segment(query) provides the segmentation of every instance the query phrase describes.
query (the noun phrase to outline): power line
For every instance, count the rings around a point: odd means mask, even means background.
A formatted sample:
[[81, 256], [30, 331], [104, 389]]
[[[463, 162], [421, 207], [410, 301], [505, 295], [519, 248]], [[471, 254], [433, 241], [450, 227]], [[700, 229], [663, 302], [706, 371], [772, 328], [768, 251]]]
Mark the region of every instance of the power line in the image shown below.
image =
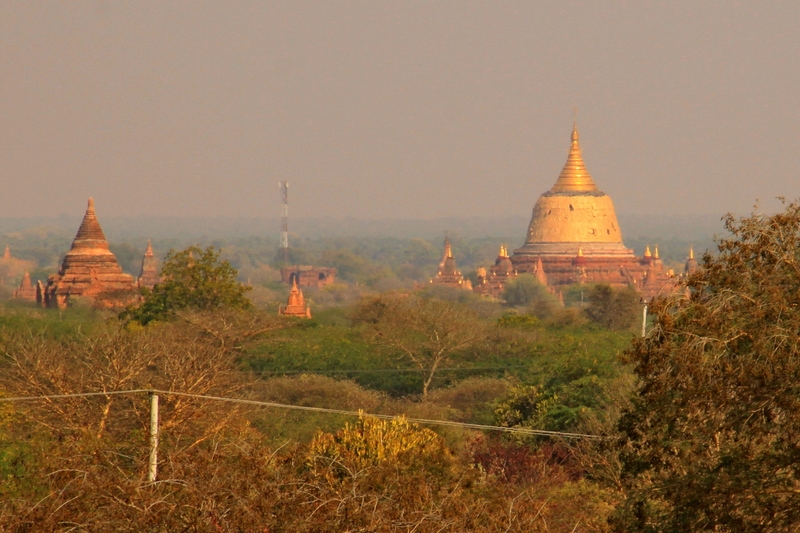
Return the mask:
[[[387, 373], [410, 372], [429, 372], [429, 369], [407, 368], [400, 368], [398, 369], [328, 369], [287, 370], [265, 370], [253, 371], [253, 373], [261, 375], [268, 374], [329, 374], [362, 373]], [[529, 365], [516, 365], [512, 366], [482, 367], [460, 367], [440, 368], [436, 370], [437, 372], [476, 371], [493, 371], [529, 368]]]
[[[94, 392], [5, 398], [0, 398], [0, 402], [31, 401], [45, 399], [58, 399], [146, 393], [179, 396], [200, 399], [275, 408], [351, 416], [367, 416], [387, 420], [391, 420], [403, 415], [389, 415], [368, 413], [361, 411], [354, 411], [317, 407], [303, 406], [225, 397], [221, 397], [155, 389], [131, 389], [133, 390]], [[599, 439], [608, 438], [600, 435], [540, 430], [528, 428], [495, 426], [442, 420], [415, 418], [405, 417], [410, 422], [425, 425], [433, 425], [490, 431], [496, 431], [520, 434], [568, 438]]]

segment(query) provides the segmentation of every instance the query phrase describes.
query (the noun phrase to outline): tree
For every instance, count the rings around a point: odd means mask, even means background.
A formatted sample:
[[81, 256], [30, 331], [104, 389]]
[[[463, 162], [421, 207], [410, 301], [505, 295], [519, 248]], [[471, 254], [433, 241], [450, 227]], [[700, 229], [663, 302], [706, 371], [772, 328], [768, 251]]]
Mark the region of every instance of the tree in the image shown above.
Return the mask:
[[368, 337], [374, 342], [395, 350], [424, 373], [422, 395], [425, 400], [437, 370], [455, 355], [477, 345], [485, 337], [483, 324], [475, 313], [459, 303], [418, 297], [387, 293], [361, 302], [355, 316], [355, 322], [366, 324]]
[[689, 299], [676, 298], [657, 300], [651, 308], [656, 315], [656, 325], [646, 339], [638, 339], [626, 354], [640, 382], [632, 405], [623, 415], [619, 424], [623, 437], [620, 449], [626, 500], [617, 512], [614, 524], [617, 531], [713, 531], [766, 532], [797, 531], [800, 526], [800, 308], [800, 205], [790, 202], [783, 212], [771, 216], [756, 214], [736, 220], [728, 214], [724, 223], [733, 236], [718, 242], [718, 256], [705, 255], [700, 269], [688, 279]]
[[151, 290], [143, 289], [144, 302], [137, 308], [127, 310], [124, 314], [144, 324], [157, 320], [163, 320], [173, 315], [176, 311], [187, 308], [204, 311], [226, 308], [239, 309], [247, 309], [253, 306], [245, 294], [252, 289], [237, 282], [238, 272], [225, 260], [220, 260], [219, 252], [211, 246], [203, 249], [197, 246], [192, 246], [182, 251], [176, 252], [172, 250], [168, 253], [161, 270], [161, 281]]
[[547, 293], [546, 287], [537, 281], [533, 275], [527, 274], [522, 274], [506, 283], [501, 298], [507, 305], [514, 306], [527, 306], [539, 301], [544, 301], [550, 303], [555, 303], [555, 298], [551, 295]]
[[632, 327], [639, 317], [640, 306], [639, 304], [640, 298], [637, 292], [631, 286], [624, 289], [615, 289], [606, 284], [597, 284], [590, 289], [588, 296], [589, 305], [586, 309], [587, 316], [595, 323], [611, 330], [620, 330]]

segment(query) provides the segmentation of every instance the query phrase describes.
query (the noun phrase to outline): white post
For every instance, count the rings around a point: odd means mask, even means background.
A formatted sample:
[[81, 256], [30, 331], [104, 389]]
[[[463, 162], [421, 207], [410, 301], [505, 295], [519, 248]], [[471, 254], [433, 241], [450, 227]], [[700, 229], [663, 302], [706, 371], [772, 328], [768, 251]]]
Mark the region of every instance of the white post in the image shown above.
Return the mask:
[[148, 468], [148, 482], [155, 482], [157, 475], [157, 459], [158, 437], [158, 410], [159, 406], [157, 394], [150, 393], [150, 436], [149, 440], [150, 444], [150, 448]]
[[647, 310], [648, 306], [646, 302], [645, 301], [643, 308], [642, 328], [642, 332], [641, 336], [644, 338], [646, 335], [646, 330]]

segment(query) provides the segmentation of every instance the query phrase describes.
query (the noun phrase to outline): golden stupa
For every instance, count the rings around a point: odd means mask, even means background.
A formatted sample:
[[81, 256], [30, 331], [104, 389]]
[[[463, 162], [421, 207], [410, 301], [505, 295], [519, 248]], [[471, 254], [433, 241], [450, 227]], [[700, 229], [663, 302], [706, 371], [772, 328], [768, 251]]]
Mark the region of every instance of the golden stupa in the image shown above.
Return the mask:
[[571, 145], [568, 157], [562, 171], [552, 188], [540, 196], [534, 207], [525, 244], [514, 252], [515, 263], [526, 263], [540, 256], [543, 260], [559, 258], [563, 259], [576, 257], [579, 252], [588, 259], [593, 257], [614, 258], [633, 258], [633, 251], [624, 246], [614, 206], [610, 197], [598, 189], [586, 167], [581, 154], [578, 130], [575, 124], [571, 136]]

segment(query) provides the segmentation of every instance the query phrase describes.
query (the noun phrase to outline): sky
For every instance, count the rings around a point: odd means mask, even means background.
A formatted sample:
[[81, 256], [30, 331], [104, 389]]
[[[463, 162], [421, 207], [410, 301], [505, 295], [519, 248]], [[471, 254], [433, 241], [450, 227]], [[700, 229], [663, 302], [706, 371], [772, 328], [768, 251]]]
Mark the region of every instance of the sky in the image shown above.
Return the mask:
[[775, 208], [775, 196], [800, 197], [800, 2], [583, 1], [266, 1], [118, 2], [77, 0], [68, 2], [0, 2], [0, 217], [81, 214], [93, 195], [99, 216], [274, 217], [280, 214], [279, 180], [289, 181], [290, 217], [352, 217], [356, 219], [528, 216], [538, 196], [552, 186], [566, 159], [575, 111], [585, 162], [596, 182], [623, 215], [745, 214], [759, 199], [762, 210]]

